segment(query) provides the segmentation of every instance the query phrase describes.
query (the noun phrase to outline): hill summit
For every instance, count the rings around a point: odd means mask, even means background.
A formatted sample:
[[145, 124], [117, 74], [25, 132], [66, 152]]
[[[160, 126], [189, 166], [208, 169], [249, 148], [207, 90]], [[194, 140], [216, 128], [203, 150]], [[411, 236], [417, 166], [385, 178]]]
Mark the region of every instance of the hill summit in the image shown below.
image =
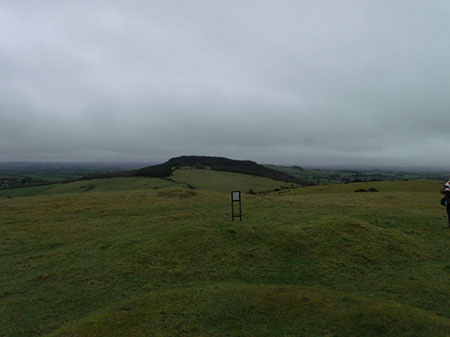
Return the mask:
[[259, 176], [281, 181], [296, 183], [305, 186], [316, 185], [309, 181], [297, 178], [285, 173], [260, 165], [255, 162], [247, 160], [235, 160], [222, 157], [204, 156], [181, 156], [179, 157], [171, 158], [170, 160], [162, 164], [146, 167], [136, 171], [135, 176], [143, 176], [163, 178], [171, 176], [174, 170], [184, 167], [190, 167], [196, 169], [209, 169], [218, 171], [222, 171]]

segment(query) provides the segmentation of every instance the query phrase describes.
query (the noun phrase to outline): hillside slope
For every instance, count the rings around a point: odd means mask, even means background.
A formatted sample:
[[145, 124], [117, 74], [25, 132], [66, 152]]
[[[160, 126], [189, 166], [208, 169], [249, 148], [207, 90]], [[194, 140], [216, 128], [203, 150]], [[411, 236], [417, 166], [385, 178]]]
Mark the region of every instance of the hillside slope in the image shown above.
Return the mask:
[[260, 165], [255, 162], [246, 160], [236, 160], [220, 157], [196, 156], [183, 156], [170, 159], [165, 163], [159, 165], [151, 166], [141, 169], [136, 172], [136, 176], [163, 177], [170, 177], [175, 169], [183, 167], [188, 167], [204, 169], [207, 168], [212, 170], [229, 172], [259, 176], [282, 181], [299, 184], [299, 185], [308, 186], [314, 185], [314, 183], [302, 179], [296, 178], [285, 173]]
[[282, 191], [265, 195], [243, 195], [243, 222], [230, 222], [229, 194], [207, 190], [182, 189], [178, 186], [154, 189], [39, 196], [31, 198], [2, 199], [0, 214], [0, 336], [174, 336], [380, 336], [447, 336], [450, 329], [450, 296], [448, 252], [450, 232], [441, 230], [442, 208], [439, 204], [440, 182], [371, 182], [380, 193], [354, 193], [355, 189], [369, 186], [358, 184], [309, 187]]

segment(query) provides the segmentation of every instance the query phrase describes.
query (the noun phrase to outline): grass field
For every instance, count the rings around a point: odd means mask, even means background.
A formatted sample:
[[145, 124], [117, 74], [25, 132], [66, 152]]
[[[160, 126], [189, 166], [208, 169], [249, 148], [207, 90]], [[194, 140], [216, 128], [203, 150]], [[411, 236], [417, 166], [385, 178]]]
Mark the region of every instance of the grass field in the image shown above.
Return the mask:
[[80, 177], [79, 175], [67, 174], [0, 174], [0, 179], [12, 179], [33, 178], [41, 181], [48, 182], [55, 182], [73, 179]]
[[0, 190], [0, 197], [20, 197], [40, 195], [47, 195], [66, 194], [90, 192], [107, 192], [120, 191], [145, 190], [172, 187], [189, 188], [205, 190], [210, 190], [222, 192], [228, 192], [234, 190], [241, 190], [244, 194], [251, 190], [258, 192], [272, 190], [282, 187], [299, 187], [296, 184], [273, 180], [268, 178], [225, 172], [221, 172], [209, 170], [185, 169], [180, 169], [175, 171], [170, 180], [157, 178], [141, 177], [123, 177], [104, 179], [97, 179], [78, 181], [69, 183], [20, 188]]
[[357, 170], [341, 169], [321, 169], [303, 168], [296, 166], [286, 167], [288, 166], [269, 165], [265, 165], [266, 167], [277, 170], [295, 177], [311, 181], [318, 185], [323, 184], [337, 184], [347, 182], [354, 182], [354, 180], [365, 181], [377, 180], [386, 181], [417, 180], [425, 179], [428, 180], [444, 180], [448, 178], [448, 173], [443, 171], [439, 172], [429, 172], [425, 171], [421, 172], [415, 172], [381, 169], [376, 170], [364, 169]]
[[14, 198], [21, 197], [34, 196], [47, 190], [59, 185], [40, 185], [42, 186], [23, 187], [19, 188], [5, 189], [0, 190], [0, 197], [7, 198]]
[[69, 194], [91, 192], [107, 192], [116, 191], [145, 190], [162, 188], [172, 186], [184, 186], [184, 184], [178, 184], [174, 182], [157, 178], [150, 178], [136, 177], [122, 178], [118, 178], [85, 180], [65, 183], [28, 187], [15, 188], [0, 190], [0, 197], [9, 197], [13, 198], [40, 195], [48, 195]]
[[[300, 188], [262, 195], [243, 195], [243, 222], [231, 222], [229, 192], [225, 182], [230, 176], [209, 176], [202, 170], [176, 172], [172, 179], [197, 186], [197, 190], [181, 189], [182, 185], [163, 180], [166, 185], [153, 189], [161, 181], [148, 178], [114, 178], [101, 183], [92, 181], [80, 182], [85, 185], [96, 185], [87, 193], [77, 193], [84, 189], [77, 183], [58, 186], [65, 191], [50, 189], [30, 198], [0, 199], [0, 336], [380, 336], [450, 336], [450, 263], [448, 259], [450, 231], [441, 229], [443, 210], [439, 204], [441, 183], [431, 181], [405, 182], [380, 182]], [[248, 175], [238, 187], [266, 189], [266, 182], [259, 184]], [[379, 193], [355, 193], [354, 189], [376, 187]], [[204, 182], [196, 176], [196, 172], [206, 178]], [[147, 179], [147, 189], [139, 179]]]
[[40, 195], [47, 195], [66, 194], [90, 192], [102, 192], [150, 190], [172, 186], [177, 186], [177, 184], [173, 182], [157, 178], [150, 178], [134, 177], [122, 178], [117, 178], [85, 180], [64, 184], [56, 185], [52, 188], [45, 191]]
[[55, 183], [72, 179], [79, 178], [79, 176], [64, 174], [0, 174], [0, 185], [5, 184], [11, 188], [6, 189], [2, 187], [0, 190], [0, 197], [17, 197], [32, 196], [38, 194], [43, 191], [53, 187], [48, 185], [23, 187], [23, 186], [44, 183]]
[[297, 184], [274, 180], [264, 177], [252, 176], [228, 172], [222, 172], [210, 170], [182, 169], [177, 169], [171, 177], [175, 181], [187, 184], [197, 189], [218, 191], [221, 192], [229, 192], [233, 190], [240, 190], [244, 193], [247, 193], [250, 189], [256, 192], [271, 190], [274, 190], [283, 186], [298, 186]]

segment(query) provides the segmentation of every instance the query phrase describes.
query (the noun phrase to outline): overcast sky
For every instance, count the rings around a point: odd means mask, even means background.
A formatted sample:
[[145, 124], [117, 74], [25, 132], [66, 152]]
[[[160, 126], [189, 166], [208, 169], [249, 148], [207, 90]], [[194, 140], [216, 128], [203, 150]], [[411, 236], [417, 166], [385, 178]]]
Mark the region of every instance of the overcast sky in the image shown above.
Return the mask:
[[266, 163], [306, 165], [435, 166], [450, 168], [450, 2], [446, 0], [334, 0], [271, 0], [218, 0], [102, 1], [58, 0], [52, 1], [0, 0], [0, 161], [132, 161], [159, 162], [182, 154], [217, 155]]

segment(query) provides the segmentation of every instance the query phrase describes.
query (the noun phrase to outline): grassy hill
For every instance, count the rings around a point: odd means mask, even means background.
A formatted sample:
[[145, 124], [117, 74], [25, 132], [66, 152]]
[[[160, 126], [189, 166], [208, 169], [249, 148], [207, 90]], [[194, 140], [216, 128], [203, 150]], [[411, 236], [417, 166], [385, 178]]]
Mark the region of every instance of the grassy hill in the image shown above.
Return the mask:
[[138, 176], [145, 176], [162, 178], [171, 176], [174, 170], [185, 167], [201, 169], [209, 169], [217, 171], [230, 172], [258, 176], [281, 181], [293, 183], [306, 186], [315, 185], [312, 182], [294, 177], [281, 171], [272, 169], [252, 161], [244, 160], [236, 160], [220, 157], [198, 156], [182, 156], [173, 158], [163, 164], [146, 167], [139, 170], [135, 173]]
[[[450, 265], [448, 258], [450, 231], [441, 230], [443, 209], [439, 204], [440, 181], [382, 182], [306, 187], [258, 195], [243, 195], [243, 222], [231, 222], [227, 182], [238, 177], [209, 170], [175, 170], [172, 181], [153, 178], [117, 178], [83, 182], [96, 185], [86, 193], [82, 193], [81, 182], [59, 185], [65, 191], [47, 190], [31, 198], [0, 199], [0, 336], [380, 336], [448, 336], [450, 329]], [[265, 190], [267, 181], [260, 185], [249, 175], [242, 182]], [[376, 187], [379, 193], [355, 193], [355, 189]], [[182, 183], [195, 185], [196, 190], [189, 189]]]

